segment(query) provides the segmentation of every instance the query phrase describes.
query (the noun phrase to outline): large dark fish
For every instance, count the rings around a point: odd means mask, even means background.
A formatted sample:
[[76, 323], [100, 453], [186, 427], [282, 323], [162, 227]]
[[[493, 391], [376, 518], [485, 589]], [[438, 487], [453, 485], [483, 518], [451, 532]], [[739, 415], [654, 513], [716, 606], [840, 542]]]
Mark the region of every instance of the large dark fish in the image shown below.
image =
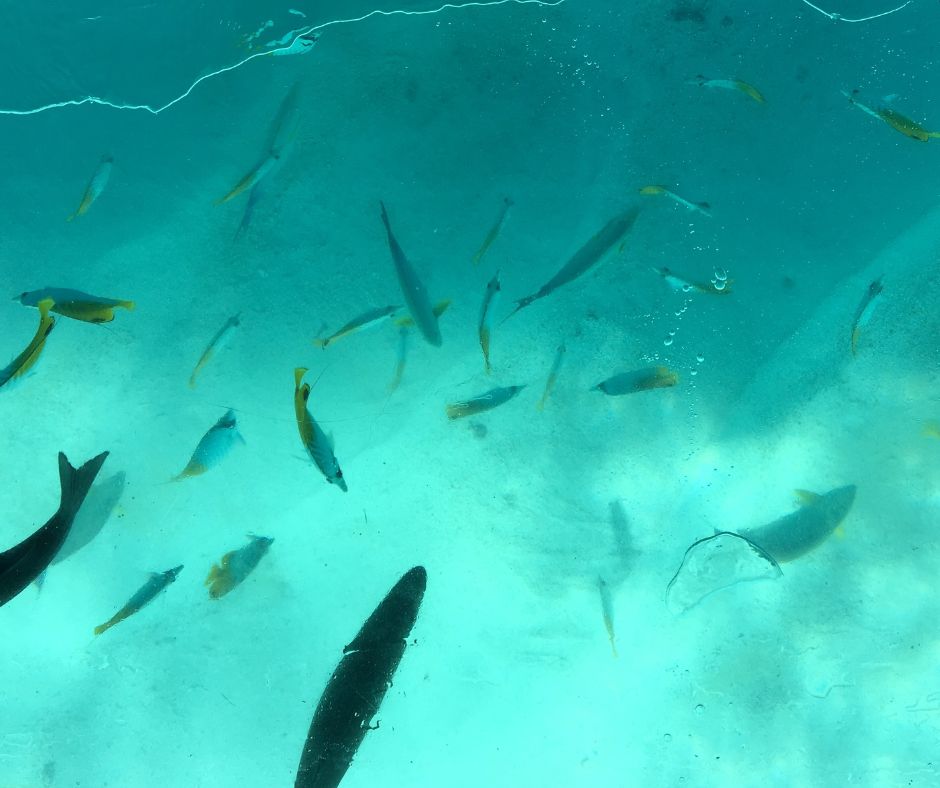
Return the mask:
[[849, 485], [821, 494], [798, 491], [802, 505], [797, 511], [759, 528], [743, 530], [738, 533], [768, 553], [780, 564], [804, 555], [822, 544], [839, 525], [851, 509], [856, 492], [855, 485]]
[[427, 576], [424, 567], [418, 566], [408, 571], [390, 591], [363, 625], [354, 640], [344, 648], [344, 655], [327, 684], [316, 709], [300, 761], [294, 788], [334, 788], [340, 784], [369, 728], [369, 723], [377, 712], [405, 650], [406, 640], [415, 622], [426, 587]]
[[639, 208], [634, 206], [612, 219], [575, 253], [561, 269], [535, 293], [517, 301], [516, 307], [509, 316], [539, 299], [546, 297], [560, 287], [577, 279], [601, 261], [608, 251], [620, 241], [632, 227], [639, 213]]
[[42, 573], [62, 547], [69, 533], [76, 514], [81, 506], [90, 487], [108, 454], [103, 452], [76, 470], [61, 451], [58, 456], [61, 488], [60, 507], [50, 520], [19, 544], [0, 554], [0, 606], [4, 605], [17, 595]]

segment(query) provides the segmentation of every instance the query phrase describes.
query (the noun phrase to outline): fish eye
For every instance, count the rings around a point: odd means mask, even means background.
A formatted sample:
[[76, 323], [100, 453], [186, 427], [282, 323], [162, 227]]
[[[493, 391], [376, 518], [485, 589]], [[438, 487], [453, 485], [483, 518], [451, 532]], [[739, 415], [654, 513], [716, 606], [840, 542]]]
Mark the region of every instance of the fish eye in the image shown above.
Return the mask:
[[342, 479], [343, 477], [343, 473], [341, 469], [337, 469], [336, 476], [337, 478]]

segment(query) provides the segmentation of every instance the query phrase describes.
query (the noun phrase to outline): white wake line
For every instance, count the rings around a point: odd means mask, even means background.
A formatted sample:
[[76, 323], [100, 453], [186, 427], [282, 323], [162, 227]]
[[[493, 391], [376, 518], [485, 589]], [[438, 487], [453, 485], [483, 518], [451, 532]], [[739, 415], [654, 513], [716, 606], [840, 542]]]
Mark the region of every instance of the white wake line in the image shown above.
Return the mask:
[[259, 57], [264, 57], [289, 49], [301, 37], [332, 26], [362, 22], [374, 16], [418, 15], [418, 16], [435, 14], [450, 10], [459, 10], [464, 8], [497, 6], [512, 3], [522, 5], [534, 4], [540, 6], [554, 7], [564, 4], [568, 0], [488, 0], [483, 2], [445, 3], [438, 8], [420, 11], [394, 10], [374, 10], [356, 18], [333, 20], [302, 30], [285, 46], [253, 54], [232, 65], [215, 70], [196, 79], [185, 92], [161, 107], [155, 108], [146, 104], [118, 104], [93, 96], [52, 103], [31, 109], [21, 110], [0, 108], [0, 115], [31, 115], [58, 108], [88, 104], [95, 104], [123, 110], [144, 110], [156, 115], [168, 109], [189, 96], [199, 84], [209, 79], [234, 70]]

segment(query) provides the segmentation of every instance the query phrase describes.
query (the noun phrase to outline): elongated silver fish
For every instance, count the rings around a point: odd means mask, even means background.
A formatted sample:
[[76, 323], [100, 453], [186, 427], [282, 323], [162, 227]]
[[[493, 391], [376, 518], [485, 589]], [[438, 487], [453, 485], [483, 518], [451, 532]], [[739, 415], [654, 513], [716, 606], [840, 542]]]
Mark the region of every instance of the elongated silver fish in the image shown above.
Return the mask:
[[244, 439], [238, 431], [234, 411], [229, 409], [201, 438], [187, 465], [173, 480], [175, 481], [203, 474], [220, 463], [236, 442], [244, 443]]
[[103, 155], [94, 173], [87, 186], [82, 199], [76, 211], [68, 217], [66, 221], [71, 221], [78, 216], [84, 215], [104, 190], [108, 182], [113, 166], [113, 158], [109, 155]]
[[490, 354], [490, 344], [495, 306], [498, 301], [501, 289], [498, 270], [487, 285], [481, 309], [478, 331], [480, 345], [483, 353], [485, 371], [488, 375], [491, 371]]
[[324, 349], [329, 345], [342, 338], [356, 332], [360, 332], [379, 325], [393, 317], [400, 308], [400, 305], [390, 305], [384, 307], [372, 308], [352, 319], [331, 335], [325, 338], [317, 338], [313, 340], [314, 344]]
[[601, 602], [603, 619], [614, 657], [618, 656], [615, 636], [613, 602], [609, 586], [602, 577], [598, 577], [598, 588]]
[[94, 634], [99, 635], [139, 611], [170, 585], [176, 578], [184, 566], [180, 565], [170, 570], [160, 573], [152, 573], [147, 581], [116, 614], [104, 624], [95, 627]]
[[238, 550], [228, 552], [222, 558], [219, 564], [213, 565], [204, 584], [209, 588], [209, 595], [211, 599], [218, 599], [227, 594], [246, 579], [254, 570], [267, 552], [274, 539], [267, 537], [249, 534], [249, 543]]
[[563, 343], [558, 347], [544, 387], [542, 395], [536, 405], [539, 411], [543, 410], [554, 388], [566, 351], [566, 345]]
[[437, 317], [427, 291], [393, 234], [384, 202], [381, 202], [382, 218], [386, 231], [390, 251], [405, 302], [419, 330], [429, 344], [438, 347], [443, 343]]
[[309, 412], [307, 405], [311, 386], [301, 382], [308, 369], [304, 368], [295, 368], [295, 392], [294, 399], [296, 419], [301, 440], [310, 457], [328, 482], [337, 486], [345, 493], [348, 488], [344, 476], [334, 452], [333, 443]]
[[640, 210], [638, 206], [633, 206], [612, 219], [575, 253], [565, 265], [535, 293], [517, 301], [516, 306], [510, 316], [534, 302], [549, 295], [557, 289], [577, 279], [599, 263], [611, 248], [615, 246], [629, 231], [635, 222]]
[[759, 528], [742, 530], [739, 534], [765, 551], [779, 564], [802, 556], [822, 544], [836, 529], [851, 509], [856, 493], [856, 486], [850, 485], [832, 490], [824, 494], [817, 494], [806, 491], [796, 491], [802, 504], [797, 511]]
[[446, 405], [446, 413], [449, 419], [453, 420], [481, 413], [498, 407], [516, 396], [525, 386], [519, 385], [493, 389], [472, 399]]
[[870, 320], [879, 299], [883, 291], [882, 276], [870, 283], [870, 284], [856, 311], [853, 321], [851, 335], [851, 348], [853, 356], [857, 355], [857, 348], [860, 331]]
[[407, 361], [407, 354], [410, 329], [408, 325], [399, 326], [399, 338], [396, 357], [396, 364], [392, 380], [390, 382], [388, 388], [389, 394], [393, 393], [397, 389], [401, 382]]
[[473, 265], [478, 265], [482, 260], [488, 250], [499, 234], [511, 208], [514, 204], [512, 199], [505, 197], [501, 208], [497, 218], [487, 235], [479, 250], [475, 254], [472, 259]]
[[195, 388], [198, 375], [214, 356], [214, 355], [226, 345], [235, 329], [240, 325], [240, 312], [228, 319], [212, 338], [200, 357], [191, 374], [189, 381], [189, 388]]

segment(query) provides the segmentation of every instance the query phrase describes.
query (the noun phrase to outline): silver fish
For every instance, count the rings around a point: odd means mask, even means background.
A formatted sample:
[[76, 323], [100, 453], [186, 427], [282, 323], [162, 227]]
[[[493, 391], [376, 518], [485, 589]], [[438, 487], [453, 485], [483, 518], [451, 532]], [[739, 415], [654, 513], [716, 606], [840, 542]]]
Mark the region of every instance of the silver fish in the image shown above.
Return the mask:
[[472, 399], [446, 405], [446, 415], [452, 420], [478, 414], [498, 407], [516, 396], [526, 386], [519, 385], [493, 389]]
[[162, 573], [152, 573], [149, 579], [113, 617], [103, 624], [95, 627], [94, 634], [99, 635], [110, 628], [139, 611], [157, 596], [176, 579], [183, 566], [181, 565]]
[[478, 331], [480, 345], [483, 353], [485, 371], [488, 375], [491, 371], [490, 354], [490, 342], [492, 330], [494, 308], [499, 299], [501, 289], [498, 270], [487, 285], [481, 309]]
[[218, 464], [229, 452], [236, 441], [244, 443], [244, 439], [237, 430], [235, 412], [230, 409], [210, 428], [200, 440], [187, 465], [174, 479], [174, 481], [203, 474]]
[[230, 338], [233, 330], [240, 325], [240, 312], [228, 319], [212, 338], [200, 357], [191, 374], [189, 381], [189, 388], [195, 388], [197, 376], [215, 354], [218, 351], [223, 348]]
[[398, 243], [392, 231], [384, 202], [381, 202], [382, 219], [387, 233], [388, 244], [404, 299], [417, 326], [428, 343], [436, 347], [443, 344], [437, 317], [426, 289]]
[[377, 326], [394, 316], [396, 312], [400, 309], [400, 305], [391, 305], [370, 309], [352, 319], [331, 335], [325, 338], [318, 338], [313, 341], [315, 345], [324, 348], [341, 338], [353, 333], [361, 331]]
[[510, 316], [537, 300], [546, 297], [559, 288], [577, 279], [599, 263], [611, 248], [627, 234], [635, 222], [640, 210], [636, 205], [613, 218], [573, 255], [565, 265], [535, 293], [517, 301], [516, 306]]

